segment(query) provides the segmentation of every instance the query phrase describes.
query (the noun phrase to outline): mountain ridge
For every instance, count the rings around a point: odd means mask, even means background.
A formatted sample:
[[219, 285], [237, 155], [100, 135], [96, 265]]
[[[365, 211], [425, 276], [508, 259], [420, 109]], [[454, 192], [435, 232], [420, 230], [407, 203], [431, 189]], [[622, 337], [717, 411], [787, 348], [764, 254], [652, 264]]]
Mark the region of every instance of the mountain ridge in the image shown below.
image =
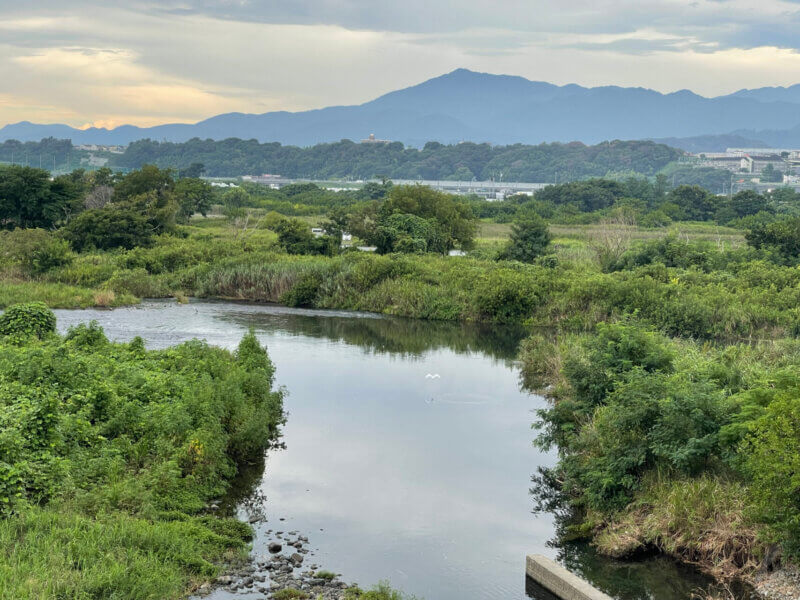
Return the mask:
[[99, 128], [78, 129], [62, 124], [43, 125], [25, 121], [0, 127], [0, 141], [11, 139], [31, 141], [49, 137], [69, 138], [76, 144], [124, 145], [140, 139], [181, 142], [194, 138], [213, 139], [239, 138], [301, 146], [347, 139], [361, 139], [373, 132], [379, 137], [418, 147], [431, 140], [450, 144], [465, 140], [501, 144], [581, 141], [588, 144], [615, 139], [661, 139], [680, 140], [692, 137], [733, 135], [758, 140], [778, 139], [800, 144], [800, 86], [745, 89], [727, 95], [708, 98], [686, 89], [665, 94], [643, 87], [559, 85], [512, 75], [499, 75], [458, 69], [412, 86], [388, 92], [362, 104], [333, 106], [297, 112], [277, 111], [262, 114], [234, 112], [212, 116], [196, 123], [177, 123], [146, 127], [123, 125], [113, 129]]

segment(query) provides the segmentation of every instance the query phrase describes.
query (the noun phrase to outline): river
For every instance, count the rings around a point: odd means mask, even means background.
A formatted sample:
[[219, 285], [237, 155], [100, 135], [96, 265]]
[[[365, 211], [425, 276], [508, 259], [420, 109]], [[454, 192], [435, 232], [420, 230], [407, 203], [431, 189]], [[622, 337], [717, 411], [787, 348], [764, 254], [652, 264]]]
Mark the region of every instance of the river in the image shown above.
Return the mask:
[[[232, 501], [241, 518], [257, 521], [253, 553], [263, 556], [275, 530], [295, 530], [308, 537], [313, 554], [307, 560], [343, 575], [343, 580], [368, 585], [381, 580], [425, 600], [511, 600], [545, 596], [524, 580], [524, 555], [539, 552], [561, 561], [619, 600], [685, 600], [695, 590], [709, 586], [709, 579], [664, 559], [620, 563], [599, 557], [585, 544], [558, 545], [552, 515], [532, 513], [531, 478], [538, 468], [552, 465], [556, 457], [533, 448], [531, 424], [546, 401], [521, 389], [513, 358], [524, 331], [512, 328], [482, 327], [387, 318], [370, 314], [309, 310], [236, 303], [194, 301], [185, 305], [161, 301], [112, 310], [56, 310], [60, 331], [81, 322], [97, 320], [111, 340], [126, 341], [140, 335], [149, 348], [164, 348], [195, 337], [232, 350], [251, 327], [269, 352], [277, 370], [277, 383], [287, 389], [283, 448], [270, 450], [264, 463], [243, 472]], [[235, 596], [222, 590], [211, 597], [218, 600]]]

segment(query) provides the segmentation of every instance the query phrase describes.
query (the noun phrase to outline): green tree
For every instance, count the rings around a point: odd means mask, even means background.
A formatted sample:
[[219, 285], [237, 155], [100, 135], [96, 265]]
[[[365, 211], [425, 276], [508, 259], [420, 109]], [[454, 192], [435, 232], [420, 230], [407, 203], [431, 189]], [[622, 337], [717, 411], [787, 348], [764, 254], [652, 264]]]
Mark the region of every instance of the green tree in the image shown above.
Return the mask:
[[795, 217], [776, 222], [757, 226], [745, 234], [748, 244], [756, 248], [773, 248], [786, 259], [794, 260], [800, 257], [800, 217]]
[[288, 254], [304, 254], [333, 256], [339, 248], [339, 240], [329, 236], [315, 236], [307, 223], [298, 219], [283, 219], [274, 224], [274, 229], [278, 235], [278, 243]]
[[[379, 212], [378, 226], [383, 225], [388, 218], [396, 214], [414, 215], [425, 220], [434, 220], [442, 244], [435, 251], [447, 252], [457, 244], [464, 249], [472, 248], [477, 227], [477, 221], [469, 205], [453, 196], [427, 187], [414, 185], [415, 186], [396, 186], [391, 189]], [[378, 233], [376, 228], [373, 233]]]
[[162, 195], [171, 191], [174, 186], [174, 181], [172, 169], [160, 169], [154, 165], [145, 165], [139, 169], [131, 172], [120, 179], [115, 186], [115, 202], [120, 202], [128, 200], [134, 197], [153, 192]]
[[403, 213], [396, 213], [382, 219], [374, 237], [374, 242], [378, 252], [382, 254], [393, 252], [415, 253], [434, 252], [444, 253], [446, 250], [435, 220], [427, 220], [416, 215]]
[[241, 187], [236, 187], [225, 192], [222, 197], [223, 209], [226, 216], [231, 217], [240, 216], [245, 206], [249, 206], [252, 202], [252, 199], [249, 193]]
[[670, 192], [667, 197], [668, 202], [675, 205], [680, 209], [681, 217], [685, 220], [693, 220], [704, 221], [711, 220], [719, 207], [719, 202], [716, 196], [700, 186], [681, 185]]
[[179, 208], [177, 216], [178, 221], [182, 223], [188, 223], [193, 214], [199, 213], [205, 216], [211, 208], [213, 197], [213, 191], [210, 184], [200, 179], [187, 177], [177, 181], [174, 187], [174, 192]]
[[19, 166], [1, 166], [0, 171], [0, 228], [11, 229], [16, 227], [27, 228], [51, 228], [68, 220], [69, 216], [80, 209], [82, 187], [68, 176], [57, 178], [51, 182], [49, 172], [44, 170]]
[[516, 260], [522, 262], [533, 262], [535, 258], [545, 253], [551, 240], [551, 236], [546, 222], [536, 214], [532, 214], [513, 224], [509, 241], [499, 257], [503, 260]]
[[120, 247], [128, 249], [140, 246], [147, 246], [151, 244], [154, 231], [146, 216], [141, 212], [128, 208], [110, 207], [88, 210], [82, 213], [70, 221], [64, 229], [64, 236], [76, 251], [80, 251], [90, 248], [94, 248], [106, 250]]

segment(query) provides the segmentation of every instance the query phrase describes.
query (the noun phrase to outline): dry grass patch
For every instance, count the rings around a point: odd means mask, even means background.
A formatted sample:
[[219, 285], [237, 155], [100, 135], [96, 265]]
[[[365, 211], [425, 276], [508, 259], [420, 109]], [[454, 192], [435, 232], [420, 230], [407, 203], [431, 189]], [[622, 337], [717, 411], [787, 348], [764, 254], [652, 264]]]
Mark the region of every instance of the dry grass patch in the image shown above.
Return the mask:
[[757, 528], [745, 517], [747, 494], [742, 484], [707, 475], [691, 479], [667, 480], [652, 480], [646, 483], [633, 508], [605, 526], [596, 537], [597, 546], [602, 553], [614, 557], [625, 557], [645, 549], [652, 548], [697, 566], [721, 579], [727, 579], [752, 573], [757, 566], [757, 555], [761, 553], [761, 547], [757, 539]]

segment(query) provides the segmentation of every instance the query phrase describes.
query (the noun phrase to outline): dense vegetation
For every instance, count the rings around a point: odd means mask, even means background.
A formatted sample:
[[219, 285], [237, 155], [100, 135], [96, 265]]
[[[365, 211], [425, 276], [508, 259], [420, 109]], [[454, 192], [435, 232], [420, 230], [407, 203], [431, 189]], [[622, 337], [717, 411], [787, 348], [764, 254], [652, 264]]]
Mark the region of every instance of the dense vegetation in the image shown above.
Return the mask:
[[544, 182], [606, 175], [610, 172], [635, 172], [650, 176], [683, 154], [678, 150], [648, 141], [617, 141], [588, 146], [581, 143], [498, 146], [466, 142], [455, 145], [445, 145], [430, 141], [423, 149], [407, 148], [398, 142], [387, 144], [360, 144], [348, 140], [306, 148], [230, 138], [222, 141], [193, 139], [183, 143], [160, 142], [149, 140], [134, 142], [112, 164], [119, 167], [140, 168], [148, 163], [164, 167], [182, 168], [194, 163], [203, 163], [209, 176], [238, 176], [248, 174], [271, 173], [293, 178], [328, 179], [366, 179], [381, 177], [400, 179], [502, 180]]
[[180, 598], [188, 588], [213, 577], [225, 563], [244, 556], [250, 533], [249, 526], [214, 514], [208, 505], [223, 494], [240, 461], [258, 459], [283, 420], [281, 392], [271, 391], [275, 369], [253, 335], [245, 336], [235, 354], [194, 341], [161, 351], [147, 351], [139, 338], [127, 344], [110, 343], [96, 324], [82, 325], [61, 336], [55, 333], [55, 317], [43, 303], [12, 305], [0, 318], [0, 547], [0, 598]]
[[[246, 299], [320, 308], [357, 309], [434, 320], [453, 320], [545, 326], [553, 335], [535, 335], [523, 344], [521, 357], [530, 387], [551, 385], [552, 407], [540, 414], [540, 445], [558, 447], [560, 463], [538, 483], [545, 506], [555, 499], [571, 508], [571, 534], [593, 536], [603, 551], [620, 556], [653, 546], [724, 574], [749, 573], [763, 556], [793, 560], [800, 555], [800, 511], [796, 491], [800, 346], [800, 222], [798, 196], [791, 190], [716, 196], [697, 186], [670, 187], [664, 179], [586, 180], [550, 187], [536, 195], [495, 202], [456, 198], [419, 186], [372, 184], [354, 192], [330, 192], [308, 184], [273, 190], [246, 186], [214, 190], [200, 180], [150, 166], [123, 177], [101, 170], [50, 180], [23, 166], [0, 169], [0, 307], [37, 298], [52, 306], [117, 305], [144, 297], [197, 296]], [[197, 515], [204, 502], [221, 491], [236, 459], [256, 450], [248, 426], [279, 421], [278, 397], [271, 395], [268, 416], [233, 420], [199, 438], [218, 452], [201, 476], [191, 470], [195, 421], [215, 410], [255, 410], [256, 400], [231, 400], [242, 395], [184, 397], [181, 386], [202, 385], [207, 395], [219, 389], [197, 373], [220, 374], [219, 390], [249, 389], [242, 353], [265, 357], [249, 337], [236, 357], [195, 343], [164, 352], [146, 353], [139, 344], [113, 345], [91, 326], [58, 338], [45, 306], [26, 306], [0, 318], [0, 382], [8, 387], [9, 438], [0, 461], [23, 475], [6, 478], [8, 515], [0, 526], [0, 540], [12, 540], [14, 519], [30, 516], [46, 544], [62, 544], [59, 532], [74, 527], [110, 544], [84, 520], [89, 510], [159, 528], [170, 514], [169, 527], [218, 527], [219, 521]], [[206, 576], [236, 543], [212, 538], [192, 547], [203, 560], [189, 567], [165, 550], [158, 556], [171, 590]], [[24, 573], [71, 571], [55, 558], [43, 566], [37, 553], [14, 561]], [[149, 425], [147, 409], [171, 416], [138, 441], [128, 429]], [[65, 406], [39, 434], [39, 414], [60, 402]], [[506, 227], [507, 234], [493, 242], [481, 235], [485, 226]], [[157, 391], [148, 403], [140, 398], [134, 380]], [[163, 477], [167, 497], [147, 486]], [[356, 236], [353, 247], [341, 246], [343, 231]], [[305, 214], [313, 214], [322, 234], [314, 235]], [[377, 252], [358, 252], [357, 243], [372, 243]], [[453, 247], [468, 251], [467, 257], [446, 256]], [[158, 403], [166, 395], [179, 403]]]

